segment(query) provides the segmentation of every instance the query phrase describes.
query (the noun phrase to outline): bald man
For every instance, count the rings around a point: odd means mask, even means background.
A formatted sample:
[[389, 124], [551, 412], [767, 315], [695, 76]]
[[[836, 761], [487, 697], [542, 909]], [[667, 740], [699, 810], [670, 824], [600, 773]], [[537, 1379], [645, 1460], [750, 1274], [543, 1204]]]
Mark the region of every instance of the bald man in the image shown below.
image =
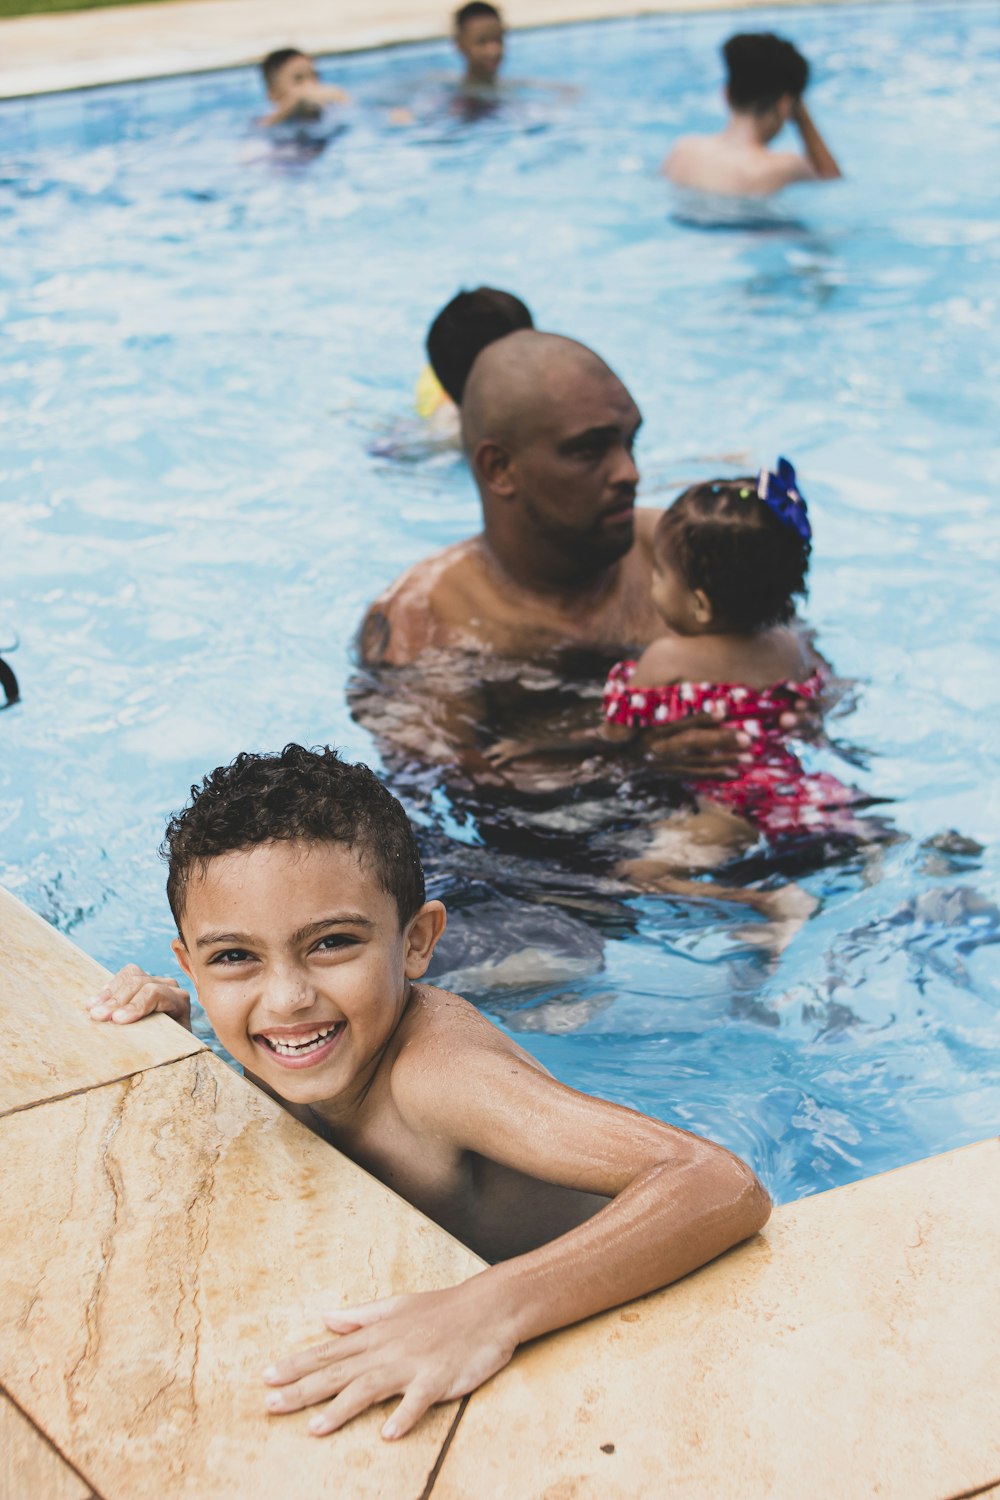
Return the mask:
[[[492, 344], [478, 356], [466, 385], [461, 412], [464, 448], [482, 499], [483, 531], [415, 564], [371, 605], [361, 629], [360, 653], [367, 668], [402, 668], [387, 699], [381, 672], [373, 691], [354, 693], [354, 712], [381, 740], [422, 759], [458, 763], [477, 781], [505, 781], [526, 790], [587, 778], [588, 768], [546, 758], [544, 766], [522, 760], [499, 773], [484, 754], [492, 742], [515, 735], [536, 739], [557, 731], [543, 691], [568, 650], [593, 658], [596, 672], [645, 645], [663, 629], [651, 603], [651, 539], [659, 513], [635, 508], [639, 476], [633, 452], [642, 416], [624, 384], [593, 351], [569, 339], [525, 329]], [[660, 772], [680, 778], [729, 773], [749, 741], [702, 718], [667, 727], [654, 743]], [[591, 696], [579, 704], [579, 728], [598, 721], [600, 676], [596, 708]], [[570, 725], [563, 714], [558, 730], [562, 743]], [[534, 721], [529, 736], [524, 719], [529, 711]]]

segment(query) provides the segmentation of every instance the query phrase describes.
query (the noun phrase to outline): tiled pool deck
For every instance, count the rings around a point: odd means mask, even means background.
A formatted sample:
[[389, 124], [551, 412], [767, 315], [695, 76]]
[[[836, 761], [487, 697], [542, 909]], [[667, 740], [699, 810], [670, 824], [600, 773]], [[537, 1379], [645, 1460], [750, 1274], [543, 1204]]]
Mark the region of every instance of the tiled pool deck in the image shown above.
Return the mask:
[[321, 1442], [305, 1434], [306, 1414], [270, 1420], [263, 1412], [260, 1369], [275, 1352], [322, 1337], [321, 1309], [462, 1280], [480, 1265], [471, 1253], [284, 1113], [173, 1022], [161, 1017], [121, 1031], [97, 1030], [82, 1006], [103, 979], [100, 967], [9, 895], [0, 890], [0, 974], [7, 1028], [0, 1064], [0, 1222], [4, 1223], [0, 1361], [0, 1500], [217, 1500], [317, 1500], [337, 1496], [361, 1500], [745, 1500], [949, 1500], [987, 1493], [1000, 1479], [997, 1367], [1000, 1362], [1000, 1141], [985, 1142], [777, 1210], [763, 1235], [668, 1290], [536, 1343], [463, 1405], [435, 1409], [404, 1442], [384, 1444], [376, 1411]]
[[[16, 18], [0, 22], [0, 98], [253, 63], [274, 48], [291, 43], [318, 55], [442, 36], [446, 30], [453, 0], [430, 3], [426, 0], [282, 0], [175, 0], [169, 3]], [[535, 26], [638, 14], [747, 8], [756, 4], [794, 4], [796, 0], [585, 0], [504, 0], [503, 12], [510, 26]]]
[[[217, 1500], [324, 1500], [737, 1500], [955, 1500], [1000, 1494], [1000, 1142], [989, 1141], [779, 1209], [762, 1236], [665, 1292], [538, 1342], [464, 1404], [435, 1410], [404, 1443], [383, 1444], [376, 1412], [322, 1442], [305, 1436], [305, 1417], [265, 1418], [258, 1370], [274, 1352], [321, 1334], [321, 1307], [458, 1281], [478, 1268], [473, 1255], [283, 1113], [166, 1018], [99, 1035], [81, 1006], [103, 978], [97, 964], [0, 890], [0, 977], [6, 1041], [0, 1061], [0, 1221], [3, 1225], [0, 1364], [0, 1500]], [[0, 22], [0, 97], [246, 63], [287, 40], [319, 53], [440, 35], [443, 13], [422, 0], [202, 0]], [[607, 0], [506, 0], [511, 24], [540, 24], [648, 11], [724, 8], [715, 1], [614, 6]]]

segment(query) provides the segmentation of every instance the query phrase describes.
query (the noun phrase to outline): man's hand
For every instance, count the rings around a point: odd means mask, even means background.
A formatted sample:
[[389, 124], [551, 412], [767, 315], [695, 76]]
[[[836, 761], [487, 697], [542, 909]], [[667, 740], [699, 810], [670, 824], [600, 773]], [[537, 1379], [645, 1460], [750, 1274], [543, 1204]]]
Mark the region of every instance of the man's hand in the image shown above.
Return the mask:
[[399, 1438], [409, 1432], [432, 1405], [459, 1398], [471, 1392], [508, 1363], [518, 1342], [512, 1327], [505, 1330], [476, 1275], [466, 1283], [446, 1290], [394, 1297], [328, 1315], [323, 1320], [336, 1337], [299, 1354], [289, 1356], [264, 1371], [264, 1381], [274, 1388], [264, 1402], [270, 1414], [288, 1413], [335, 1398], [309, 1421], [309, 1430], [318, 1437], [333, 1432], [371, 1406], [399, 1394], [403, 1398], [381, 1430], [385, 1439]]
[[663, 775], [676, 780], [721, 780], [735, 777], [743, 765], [753, 760], [748, 751], [751, 741], [746, 734], [720, 722], [709, 714], [699, 714], [647, 731], [643, 738], [643, 749], [655, 760], [657, 768]]
[[[722, 723], [710, 714], [698, 714], [646, 732], [642, 741], [645, 751], [655, 759], [657, 767], [664, 775], [677, 780], [722, 780], [734, 778], [754, 758], [749, 752], [751, 740], [743, 731]], [[796, 738], [812, 738], [822, 724], [821, 715], [815, 703], [797, 699], [779, 721], [781, 729]]]
[[136, 965], [130, 964], [121, 969], [103, 990], [87, 1004], [91, 1019], [100, 1022], [109, 1020], [120, 1025], [136, 1021], [157, 1011], [165, 1013], [191, 1031], [190, 996], [176, 981], [170, 978], [151, 976]]

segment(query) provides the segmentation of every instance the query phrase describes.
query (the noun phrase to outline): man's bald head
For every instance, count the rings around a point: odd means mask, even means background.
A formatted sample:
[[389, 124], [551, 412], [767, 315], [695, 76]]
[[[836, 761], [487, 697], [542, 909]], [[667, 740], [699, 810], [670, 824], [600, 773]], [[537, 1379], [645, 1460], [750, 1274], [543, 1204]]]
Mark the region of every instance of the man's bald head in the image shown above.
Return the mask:
[[480, 492], [486, 538], [493, 551], [516, 576], [531, 576], [548, 584], [591, 580], [629, 551], [634, 539], [633, 515], [638, 477], [632, 450], [642, 418], [631, 395], [611, 369], [592, 350], [567, 338], [526, 330], [510, 334], [485, 348], [476, 360], [466, 386], [461, 409], [465, 450]]
[[533, 330], [516, 331], [487, 346], [477, 357], [465, 387], [461, 409], [463, 446], [471, 462], [480, 443], [490, 440], [507, 449], [526, 443], [559, 416], [581, 386], [597, 381], [622, 385], [611, 369], [589, 348], [569, 338]]

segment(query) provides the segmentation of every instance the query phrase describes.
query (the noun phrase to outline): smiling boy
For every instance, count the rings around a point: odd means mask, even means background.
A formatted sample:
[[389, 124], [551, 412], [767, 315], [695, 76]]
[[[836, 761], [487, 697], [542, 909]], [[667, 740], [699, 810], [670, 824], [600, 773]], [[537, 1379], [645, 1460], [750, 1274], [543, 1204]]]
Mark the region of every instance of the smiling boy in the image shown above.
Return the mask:
[[495, 88], [504, 53], [504, 30], [502, 18], [498, 9], [484, 0], [471, 0], [456, 11], [454, 18], [454, 31], [455, 45], [465, 64], [465, 72], [462, 82], [463, 88], [476, 90]]
[[[208, 776], [167, 829], [168, 895], [180, 934], [172, 946], [220, 1040], [251, 1078], [302, 1121], [493, 1264], [464, 1283], [442, 1291], [399, 1296], [345, 1311], [326, 1320], [336, 1338], [268, 1368], [266, 1410], [278, 1414], [329, 1401], [308, 1425], [317, 1436], [331, 1432], [373, 1404], [401, 1394], [382, 1436], [402, 1437], [432, 1404], [468, 1394], [507, 1363], [520, 1343], [666, 1285], [756, 1232], [768, 1218], [769, 1199], [749, 1168], [723, 1148], [679, 1129], [565, 1087], [466, 1001], [420, 982], [446, 924], [442, 903], [427, 899], [414, 836], [402, 808], [366, 767], [346, 764], [333, 753], [290, 745], [275, 755], [244, 755]], [[91, 1006], [94, 1020], [133, 1021], [158, 1009], [186, 1020], [187, 996], [174, 982], [149, 977], [133, 966], [121, 971]]]

